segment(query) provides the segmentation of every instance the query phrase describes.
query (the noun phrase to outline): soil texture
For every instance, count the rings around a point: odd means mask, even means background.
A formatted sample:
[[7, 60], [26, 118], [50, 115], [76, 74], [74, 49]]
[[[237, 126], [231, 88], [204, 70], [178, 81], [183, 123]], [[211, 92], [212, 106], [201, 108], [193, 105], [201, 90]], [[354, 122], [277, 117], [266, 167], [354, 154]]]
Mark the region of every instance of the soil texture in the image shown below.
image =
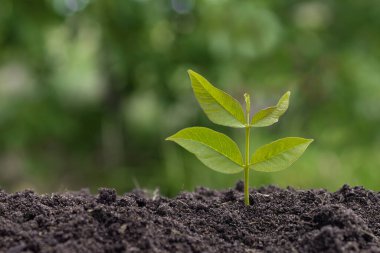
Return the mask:
[[336, 192], [332, 193], [322, 190], [296, 190], [291, 188], [283, 189], [272, 186], [251, 190], [251, 206], [245, 206], [243, 202], [243, 184], [239, 181], [234, 189], [218, 191], [201, 187], [192, 192], [184, 192], [171, 199], [156, 195], [152, 196], [137, 190], [118, 196], [113, 189], [100, 189], [98, 195], [92, 195], [87, 191], [71, 192], [43, 195], [39, 195], [29, 190], [10, 194], [0, 190], [0, 252], [10, 253], [29, 252], [65, 252], [69, 253], [82, 252], [126, 252], [130, 253], [145, 252], [159, 253], [164, 252], [249, 252], [253, 253], [264, 252], [380, 252], [380, 193], [367, 190], [361, 187], [350, 187], [346, 185]]

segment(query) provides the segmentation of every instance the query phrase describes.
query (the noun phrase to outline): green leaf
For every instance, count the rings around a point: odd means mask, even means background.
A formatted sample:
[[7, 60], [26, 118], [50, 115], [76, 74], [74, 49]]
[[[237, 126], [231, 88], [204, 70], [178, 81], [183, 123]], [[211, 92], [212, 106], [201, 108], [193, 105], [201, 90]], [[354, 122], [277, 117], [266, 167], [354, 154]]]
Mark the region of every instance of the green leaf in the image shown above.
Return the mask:
[[242, 171], [243, 161], [240, 151], [236, 143], [226, 135], [204, 127], [192, 127], [183, 129], [166, 139], [175, 142], [190, 152], [196, 155], [197, 158], [210, 168], [216, 171], [229, 174], [236, 173]]
[[303, 153], [309, 145], [309, 144], [313, 142], [313, 139], [307, 139], [296, 137], [287, 137], [273, 142], [258, 148], [251, 158], [251, 163], [249, 167], [257, 171], [270, 172], [279, 171], [285, 169], [294, 163]]
[[199, 74], [191, 70], [188, 70], [189, 75], [191, 80], [192, 86], [195, 96], [203, 110], [211, 121], [217, 124], [232, 127], [241, 128], [245, 127], [246, 122], [243, 110], [241, 105], [238, 101], [228, 94], [221, 90], [216, 88], [203, 77]]
[[251, 124], [249, 124], [253, 127], [262, 127], [269, 126], [277, 122], [278, 122], [279, 117], [285, 113], [288, 108], [289, 104], [290, 91], [288, 91], [282, 96], [276, 106], [270, 107], [269, 107], [258, 112], [252, 117]]

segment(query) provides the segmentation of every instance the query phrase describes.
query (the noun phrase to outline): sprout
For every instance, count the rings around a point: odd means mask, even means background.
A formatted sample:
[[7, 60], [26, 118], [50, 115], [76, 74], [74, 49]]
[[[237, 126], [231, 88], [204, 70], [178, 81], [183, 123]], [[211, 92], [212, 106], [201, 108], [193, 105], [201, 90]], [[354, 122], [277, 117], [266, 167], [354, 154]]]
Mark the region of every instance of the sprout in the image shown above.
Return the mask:
[[295, 137], [288, 137], [274, 141], [259, 148], [250, 156], [250, 129], [253, 127], [262, 127], [269, 126], [277, 122], [287, 109], [289, 105], [290, 91], [286, 92], [275, 106], [269, 107], [258, 112], [250, 119], [250, 111], [251, 107], [249, 94], [244, 94], [246, 110], [244, 114], [241, 104], [235, 99], [227, 93], [215, 87], [203, 77], [190, 69], [188, 72], [191, 80], [193, 90], [196, 98], [209, 119], [216, 124], [236, 128], [245, 128], [245, 155], [244, 159], [236, 143], [226, 135], [205, 127], [192, 127], [183, 129], [166, 139], [175, 142], [193, 154], [203, 163], [208, 167], [219, 172], [229, 174], [244, 172], [244, 203], [249, 206], [249, 169], [265, 172], [273, 172], [282, 170], [287, 168], [295, 162], [304, 152], [309, 145], [314, 140]]

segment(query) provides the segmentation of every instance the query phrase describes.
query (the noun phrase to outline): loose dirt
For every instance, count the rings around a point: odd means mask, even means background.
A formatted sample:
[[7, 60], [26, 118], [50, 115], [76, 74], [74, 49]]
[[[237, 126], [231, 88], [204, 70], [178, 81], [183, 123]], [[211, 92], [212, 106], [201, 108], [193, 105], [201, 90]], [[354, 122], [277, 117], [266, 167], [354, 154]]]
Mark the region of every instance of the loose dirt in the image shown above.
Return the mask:
[[86, 191], [44, 195], [39, 195], [31, 191], [26, 191], [10, 194], [0, 190], [0, 252], [12, 253], [25, 252], [160, 252], [329, 252], [380, 252], [380, 193], [366, 190], [361, 187], [350, 187], [346, 185], [336, 192], [330, 193], [324, 190], [296, 190], [291, 188], [283, 189], [272, 186], [251, 190], [251, 206], [245, 206], [243, 202], [243, 185], [240, 181], [234, 189], [221, 191], [199, 188], [192, 192], [184, 192], [171, 199], [160, 196], [149, 197], [142, 191], [135, 191], [119, 196], [111, 189], [100, 189], [99, 194], [95, 196]]

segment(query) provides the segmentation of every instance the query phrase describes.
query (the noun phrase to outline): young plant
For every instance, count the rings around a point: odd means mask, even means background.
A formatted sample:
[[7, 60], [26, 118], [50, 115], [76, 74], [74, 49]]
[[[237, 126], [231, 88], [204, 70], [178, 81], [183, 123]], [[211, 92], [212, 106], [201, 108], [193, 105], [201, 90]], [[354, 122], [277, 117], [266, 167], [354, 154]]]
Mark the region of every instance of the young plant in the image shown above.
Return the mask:
[[205, 127], [192, 127], [183, 129], [166, 139], [175, 142], [193, 154], [208, 167], [219, 172], [229, 174], [244, 172], [244, 200], [246, 205], [249, 205], [249, 169], [264, 172], [273, 172], [285, 169], [291, 165], [301, 156], [308, 146], [314, 140], [295, 137], [288, 137], [274, 141], [259, 148], [250, 156], [250, 131], [252, 127], [264, 127], [269, 126], [277, 122], [280, 116], [284, 114], [288, 107], [289, 103], [290, 91], [286, 92], [275, 106], [269, 107], [258, 112], [250, 119], [250, 96], [246, 93], [244, 94], [245, 102], [245, 114], [243, 111], [241, 104], [231, 96], [225, 92], [215, 87], [203, 77], [199, 74], [191, 70], [188, 71], [195, 96], [203, 110], [211, 121], [220, 125], [236, 128], [245, 128], [245, 154], [244, 161], [237, 144], [230, 138], [223, 134]]

